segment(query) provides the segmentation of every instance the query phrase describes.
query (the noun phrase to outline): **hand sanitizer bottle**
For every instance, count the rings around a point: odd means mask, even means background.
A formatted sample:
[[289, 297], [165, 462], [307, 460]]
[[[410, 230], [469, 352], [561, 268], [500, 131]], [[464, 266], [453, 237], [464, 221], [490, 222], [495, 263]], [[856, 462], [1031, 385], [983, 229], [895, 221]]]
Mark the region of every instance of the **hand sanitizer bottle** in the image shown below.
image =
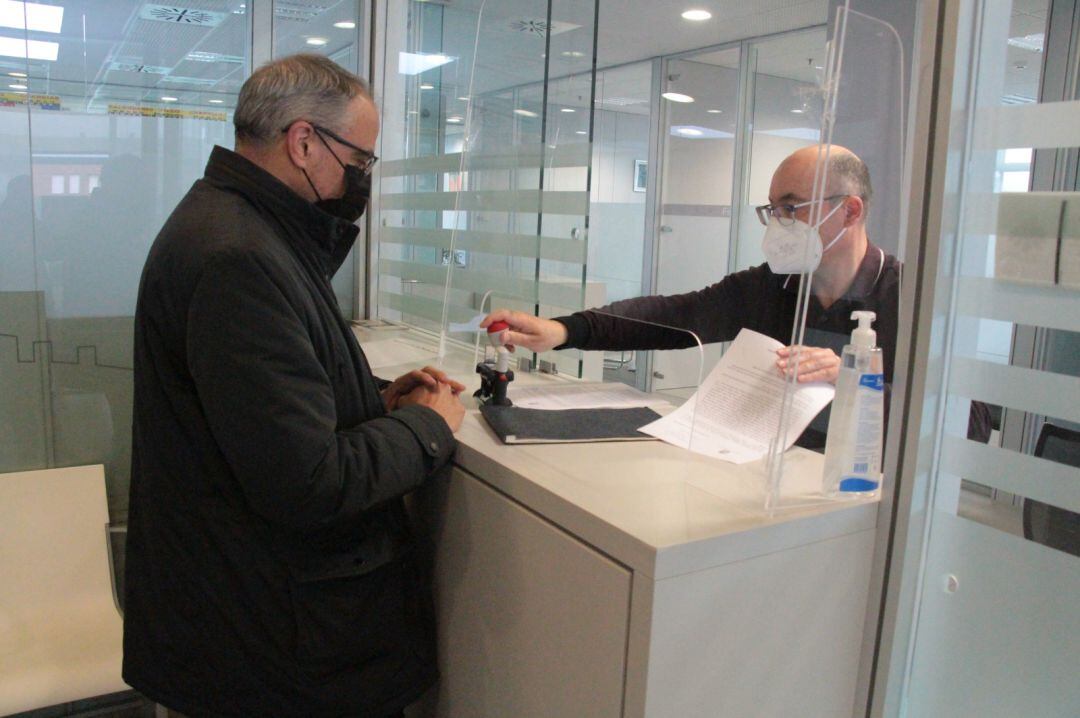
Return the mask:
[[871, 494], [880, 488], [884, 416], [884, 383], [882, 350], [876, 346], [876, 333], [870, 326], [877, 316], [871, 311], [854, 311], [850, 317], [858, 322], [858, 327], [852, 332], [851, 343], [844, 346], [826, 440], [823, 492], [831, 496], [847, 496]]

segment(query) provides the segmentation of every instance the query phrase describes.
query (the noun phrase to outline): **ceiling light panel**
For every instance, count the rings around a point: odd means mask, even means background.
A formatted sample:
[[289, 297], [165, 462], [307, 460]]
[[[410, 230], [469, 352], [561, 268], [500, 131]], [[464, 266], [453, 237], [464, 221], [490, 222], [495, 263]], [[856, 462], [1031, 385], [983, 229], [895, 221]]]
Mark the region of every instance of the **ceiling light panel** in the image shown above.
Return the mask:
[[144, 64], [129, 62], [112, 62], [109, 66], [109, 71], [124, 72], [131, 72], [149, 74], [166, 75], [170, 72], [171, 68], [162, 66], [142, 65]]
[[188, 76], [168, 75], [159, 81], [164, 83], [188, 85], [207, 86], [212, 86], [217, 85], [219, 81], [213, 78], [205, 78]]
[[242, 64], [245, 62], [245, 57], [238, 55], [232, 55], [214, 52], [198, 51], [194, 51], [187, 54], [185, 58], [187, 60], [196, 62], [213, 63]]
[[59, 46], [57, 42], [29, 40], [17, 38], [0, 36], [0, 56], [47, 61], [53, 62], [57, 60]]
[[406, 75], [416, 75], [426, 71], [456, 61], [456, 57], [440, 54], [415, 53], [399, 52], [399, 66], [398, 73]]
[[273, 4], [275, 17], [280, 20], [304, 23], [310, 22], [326, 11], [330, 9], [330, 4], [313, 3], [308, 0], [274, 0]]
[[0, 27], [41, 32], [57, 33], [61, 31], [64, 8], [60, 6], [55, 6], [29, 2], [20, 2], [12, 0], [0, 0]]
[[1018, 37], [1010, 37], [1007, 41], [1008, 45], [1016, 47], [1033, 52], [1040, 53], [1043, 51], [1045, 43], [1045, 33], [1036, 33]]

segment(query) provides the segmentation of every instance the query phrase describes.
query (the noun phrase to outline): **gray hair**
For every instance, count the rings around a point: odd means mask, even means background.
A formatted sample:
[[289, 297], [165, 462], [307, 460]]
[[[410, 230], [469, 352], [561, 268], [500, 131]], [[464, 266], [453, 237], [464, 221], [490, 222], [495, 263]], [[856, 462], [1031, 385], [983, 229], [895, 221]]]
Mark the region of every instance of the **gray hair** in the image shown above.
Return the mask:
[[829, 160], [828, 183], [831, 189], [829, 193], [857, 196], [862, 199], [865, 206], [869, 206], [872, 195], [872, 190], [869, 172], [865, 163], [853, 153], [843, 152], [835, 152], [830, 154]]
[[295, 121], [303, 119], [338, 133], [344, 132], [348, 104], [359, 95], [371, 99], [370, 90], [366, 82], [325, 57], [313, 54], [297, 54], [274, 61], [262, 66], [249, 77], [242, 86], [233, 119], [237, 141], [265, 144], [271, 142]]

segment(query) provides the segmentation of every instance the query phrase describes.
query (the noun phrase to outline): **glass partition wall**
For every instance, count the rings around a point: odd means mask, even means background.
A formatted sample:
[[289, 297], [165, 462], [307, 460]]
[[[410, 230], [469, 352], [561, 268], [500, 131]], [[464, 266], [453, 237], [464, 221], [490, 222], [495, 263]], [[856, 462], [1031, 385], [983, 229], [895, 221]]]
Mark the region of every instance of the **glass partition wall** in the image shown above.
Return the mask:
[[[895, 522], [882, 528], [893, 534], [871, 703], [872, 715], [1064, 716], [1076, 714], [1080, 693], [1075, 677], [1080, 639], [1080, 420], [1075, 338], [1080, 330], [1080, 259], [1075, 166], [1080, 112], [1076, 94], [1076, 3], [1039, 0], [953, 2], [943, 0], [929, 11], [923, 37], [943, 38], [935, 64], [934, 93], [917, 117], [915, 147], [924, 139], [934, 171], [927, 173], [919, 253], [924, 285], [906, 293], [920, 309], [911, 344], [906, 442], [892, 441], [900, 484]], [[988, 442], [971, 434], [969, 416], [976, 401], [992, 407], [1006, 419]], [[913, 194], [925, 191], [914, 181]]]
[[[368, 304], [371, 317], [417, 327], [471, 346], [475, 321], [493, 305], [553, 316], [642, 294], [687, 291], [717, 282], [730, 271], [760, 262], [761, 228], [750, 207], [767, 201], [768, 178], [786, 152], [816, 141], [821, 115], [804, 111], [820, 80], [825, 44], [823, 27], [597, 70], [593, 49], [598, 29], [594, 3], [580, 0], [508, 6], [477, 1], [466, 3], [413, 2], [388, 4], [381, 28], [386, 36], [378, 72], [384, 118], [376, 196]], [[606, 376], [647, 389], [691, 388], [698, 361], [689, 355], [567, 350], [538, 358], [558, 370], [595, 379]], [[697, 98], [685, 105], [665, 98], [674, 92]], [[722, 346], [708, 348], [708, 369], [720, 356]], [[419, 348], [416, 356], [438, 354], [439, 349]]]
[[[407, 323], [440, 337], [438, 359], [444, 359], [447, 341], [471, 348], [478, 318], [491, 307], [508, 307], [549, 316], [577, 311], [588, 301], [583, 280], [588, 252], [591, 112], [594, 88], [595, 3], [536, 0], [513, 7], [480, 1], [446, 5], [416, 2], [393, 4], [387, 8], [381, 81], [384, 119], [376, 206], [377, 244], [373, 249], [370, 294], [376, 318]], [[573, 375], [582, 371], [577, 352], [545, 357]]]
[[104, 463], [112, 521], [125, 522], [130, 458], [133, 312], [142, 262], [160, 226], [203, 167], [213, 144], [232, 146], [231, 110], [251, 64], [251, 17], [236, 2], [204, 2], [190, 13], [128, 0], [69, 2], [43, 2], [55, 24], [23, 23], [23, 29], [4, 28], [0, 70], [4, 83], [0, 113], [0, 184], [4, 190], [0, 232], [0, 472], [95, 463]]
[[[126, 521], [131, 454], [133, 317], [139, 277], [148, 249], [166, 217], [203, 170], [213, 145], [233, 146], [232, 113], [240, 88], [255, 64], [298, 51], [325, 53], [354, 72], [363, 69], [363, 3], [314, 4], [267, 0], [202, 0], [192, 7], [127, 0], [38, 0], [32, 13], [18, 19], [7, 7], [29, 8], [22, 3], [6, 3], [0, 34], [0, 396], [0, 472], [103, 463], [112, 523], [120, 528]], [[348, 262], [333, 282], [343, 311], [350, 317], [356, 302], [355, 273]], [[123, 574], [122, 527], [112, 535], [117, 577]]]

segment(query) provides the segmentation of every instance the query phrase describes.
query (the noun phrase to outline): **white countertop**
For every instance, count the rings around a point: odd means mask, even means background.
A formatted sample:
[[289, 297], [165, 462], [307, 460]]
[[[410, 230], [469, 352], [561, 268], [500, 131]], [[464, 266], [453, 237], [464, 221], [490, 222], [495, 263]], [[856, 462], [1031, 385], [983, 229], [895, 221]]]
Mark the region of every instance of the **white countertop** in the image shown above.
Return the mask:
[[[877, 499], [835, 502], [812, 496], [820, 482], [822, 455], [794, 447], [785, 456], [784, 505], [792, 505], [769, 514], [764, 511], [764, 462], [738, 465], [699, 455], [658, 441], [519, 445], [503, 445], [480, 415], [471, 396], [465, 399], [469, 410], [458, 436], [457, 464], [530, 509], [635, 570], [660, 579], [868, 529], [876, 525]], [[356, 331], [377, 374], [388, 379], [425, 364], [434, 364], [435, 346], [431, 340], [399, 330]], [[473, 390], [479, 384], [470, 352], [457, 351], [443, 369]], [[513, 398], [514, 386], [574, 381], [565, 377], [519, 373], [508, 394]]]

